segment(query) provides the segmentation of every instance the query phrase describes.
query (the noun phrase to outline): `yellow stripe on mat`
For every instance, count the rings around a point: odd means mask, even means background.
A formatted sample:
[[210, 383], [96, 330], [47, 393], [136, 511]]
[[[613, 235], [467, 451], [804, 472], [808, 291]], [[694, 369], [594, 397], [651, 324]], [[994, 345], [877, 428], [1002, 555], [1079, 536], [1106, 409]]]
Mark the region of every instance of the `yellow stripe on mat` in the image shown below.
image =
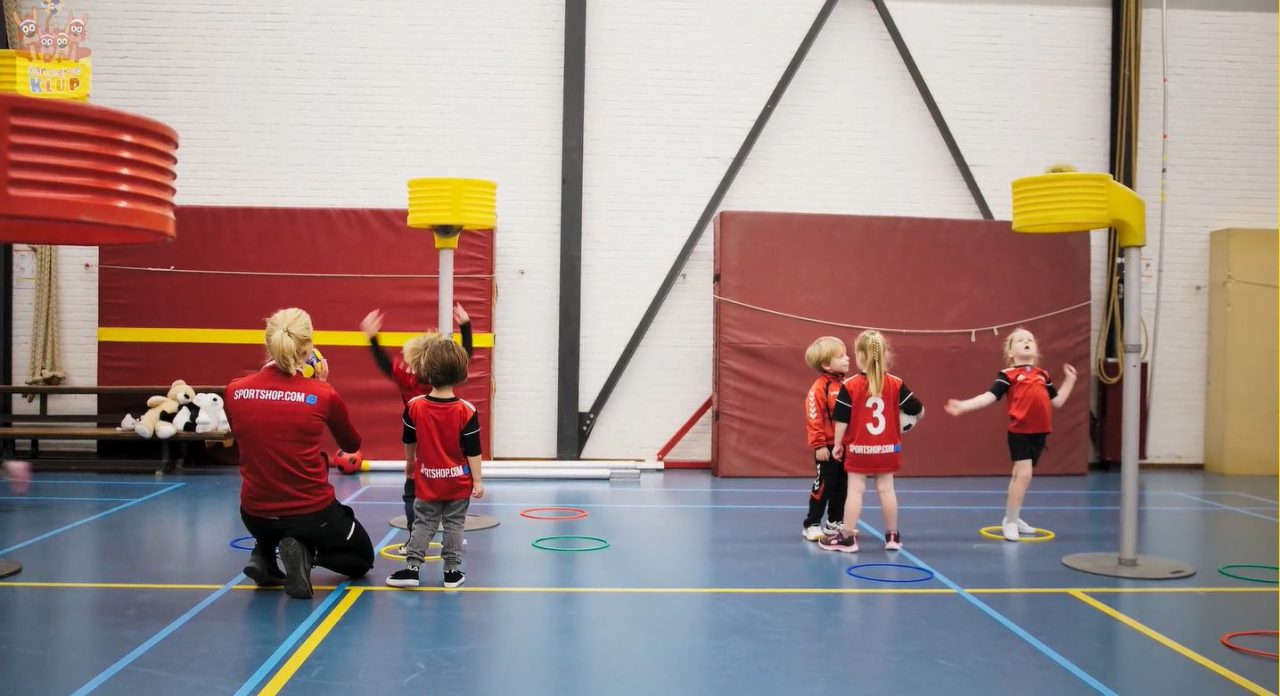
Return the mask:
[[1199, 654], [1128, 616], [1101, 602], [1078, 591], [1068, 593], [1079, 600], [1191, 660], [1229, 680], [1254, 694], [1273, 696], [1272, 692]]
[[278, 693], [304, 663], [365, 590], [365, 588], [351, 588], [347, 593], [294, 653], [260, 692], [258, 696], [273, 696]]
[[[260, 345], [264, 343], [264, 329], [161, 328], [155, 327], [98, 327], [98, 342], [224, 344], [249, 345]], [[313, 337], [315, 343], [322, 348], [333, 346], [367, 346], [369, 342], [364, 333], [359, 331], [315, 331]], [[378, 335], [381, 346], [399, 347], [412, 338], [422, 334], [417, 332], [383, 332]], [[494, 333], [474, 333], [472, 345], [476, 348], [493, 348], [495, 340]], [[460, 334], [454, 333], [454, 341], [461, 342]]]

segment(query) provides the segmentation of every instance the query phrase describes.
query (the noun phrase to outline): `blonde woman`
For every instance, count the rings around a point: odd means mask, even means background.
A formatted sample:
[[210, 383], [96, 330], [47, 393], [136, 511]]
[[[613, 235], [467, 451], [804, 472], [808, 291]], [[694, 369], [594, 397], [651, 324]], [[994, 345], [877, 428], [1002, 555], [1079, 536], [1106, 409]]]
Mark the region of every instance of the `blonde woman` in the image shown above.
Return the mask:
[[[327, 365], [311, 380], [300, 371], [314, 356], [312, 320], [304, 310], [293, 308], [279, 310], [267, 320], [265, 342], [271, 360], [258, 372], [229, 382], [224, 405], [238, 444], [242, 476], [241, 517], [257, 544], [243, 573], [261, 586], [282, 585], [288, 595], [298, 598], [312, 597], [311, 568], [318, 565], [352, 578], [362, 577], [373, 567], [374, 555], [371, 540], [350, 507], [338, 503], [322, 453], [323, 438], [328, 431], [344, 451], [358, 451], [362, 441], [338, 392], [326, 381]], [[275, 558], [277, 546], [284, 571], [277, 566]]]

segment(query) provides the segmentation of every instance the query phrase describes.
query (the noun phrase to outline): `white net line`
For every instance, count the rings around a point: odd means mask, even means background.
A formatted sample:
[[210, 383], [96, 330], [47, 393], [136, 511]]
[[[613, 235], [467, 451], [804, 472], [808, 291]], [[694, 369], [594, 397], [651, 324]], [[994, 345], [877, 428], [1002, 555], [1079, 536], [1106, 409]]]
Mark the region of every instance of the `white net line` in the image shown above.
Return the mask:
[[968, 328], [944, 329], [911, 329], [868, 326], [832, 321], [783, 312], [735, 300], [717, 295], [712, 295], [716, 300], [773, 315], [824, 325], [861, 330], [875, 330], [885, 333], [910, 334], [970, 334], [971, 340], [976, 340], [976, 333], [980, 331], [991, 331], [998, 334], [998, 329], [1011, 327], [1054, 316], [1090, 306], [1090, 301], [1081, 302], [1046, 313], [992, 325]]

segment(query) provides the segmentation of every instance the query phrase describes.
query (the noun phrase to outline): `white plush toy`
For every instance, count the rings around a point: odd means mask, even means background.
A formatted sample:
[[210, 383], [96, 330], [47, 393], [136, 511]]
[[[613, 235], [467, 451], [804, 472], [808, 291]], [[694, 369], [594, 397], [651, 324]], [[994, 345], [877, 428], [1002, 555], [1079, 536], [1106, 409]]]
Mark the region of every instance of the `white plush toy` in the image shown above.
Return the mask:
[[200, 393], [195, 396], [194, 402], [200, 408], [197, 416], [195, 429], [196, 433], [219, 432], [226, 432], [230, 430], [228, 419], [225, 412], [223, 398], [213, 393]]

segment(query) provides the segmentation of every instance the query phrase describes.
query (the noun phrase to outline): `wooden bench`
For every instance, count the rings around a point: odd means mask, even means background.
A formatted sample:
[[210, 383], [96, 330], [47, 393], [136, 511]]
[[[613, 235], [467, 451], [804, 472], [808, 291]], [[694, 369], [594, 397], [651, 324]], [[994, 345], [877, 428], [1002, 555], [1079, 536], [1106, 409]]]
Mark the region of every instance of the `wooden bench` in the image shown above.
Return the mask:
[[[155, 468], [157, 475], [168, 473], [188, 459], [190, 442], [226, 441], [227, 433], [206, 433], [180, 432], [170, 439], [143, 439], [131, 430], [120, 430], [118, 426], [126, 413], [139, 416], [147, 410], [146, 401], [150, 396], [166, 394], [170, 386], [48, 386], [0, 385], [0, 458], [16, 458], [20, 455], [33, 460], [44, 469], [55, 466], [101, 470]], [[39, 445], [43, 440], [112, 442], [137, 444], [141, 451], [158, 452], [158, 458], [110, 458], [78, 456], [42, 456]], [[49, 399], [59, 396], [98, 396], [98, 406], [94, 413], [49, 414]], [[17, 395], [34, 395], [38, 400], [38, 411], [34, 413], [11, 413], [10, 402]], [[196, 392], [224, 393], [224, 386], [192, 386]], [[27, 450], [18, 450], [18, 441], [28, 441]]]

